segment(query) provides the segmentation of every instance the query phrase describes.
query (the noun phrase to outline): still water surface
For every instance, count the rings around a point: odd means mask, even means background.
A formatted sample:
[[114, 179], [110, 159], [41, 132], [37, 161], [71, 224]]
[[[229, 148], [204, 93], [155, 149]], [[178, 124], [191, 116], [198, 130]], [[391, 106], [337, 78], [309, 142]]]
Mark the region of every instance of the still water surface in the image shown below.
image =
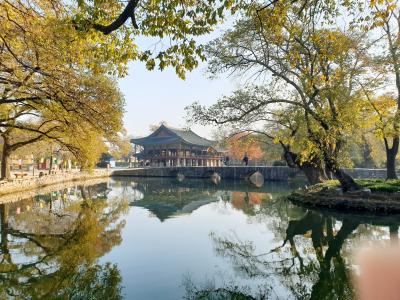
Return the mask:
[[243, 182], [226, 182], [217, 186], [202, 180], [186, 180], [180, 183], [167, 179], [122, 179], [89, 186], [75, 186], [11, 203], [0, 205], [1, 230], [0, 265], [0, 299], [183, 299], [350, 299], [354, 297], [349, 274], [356, 267], [351, 261], [351, 251], [363, 241], [397, 239], [399, 218], [335, 213], [331, 211], [312, 211], [292, 204], [283, 197], [297, 186], [284, 183], [268, 183], [261, 189], [252, 188]]

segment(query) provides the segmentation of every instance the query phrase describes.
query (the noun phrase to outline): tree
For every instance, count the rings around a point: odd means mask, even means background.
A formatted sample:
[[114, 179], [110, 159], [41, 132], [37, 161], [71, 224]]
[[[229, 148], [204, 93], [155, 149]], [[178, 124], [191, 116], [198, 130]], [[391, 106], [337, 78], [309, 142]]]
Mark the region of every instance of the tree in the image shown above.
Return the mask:
[[[328, 177], [323, 162], [315, 152], [311, 152], [307, 150], [309, 143], [301, 109], [288, 107], [282, 107], [275, 99], [274, 91], [272, 86], [267, 87], [259, 86], [250, 86], [245, 88], [237, 90], [230, 96], [226, 96], [221, 99], [214, 105], [207, 108], [196, 103], [187, 108], [190, 120], [207, 124], [211, 124], [215, 123], [224, 126], [228, 125], [232, 127], [232, 132], [244, 132], [255, 133], [261, 135], [275, 143], [281, 147], [283, 156], [289, 167], [298, 167], [303, 171], [310, 184], [320, 183], [328, 179]], [[273, 104], [275, 108], [268, 107]]]
[[125, 34], [124, 39], [131, 39], [135, 36], [150, 37], [155, 40], [165, 41], [164, 46], [158, 44], [151, 50], [141, 50], [138, 43], [134, 45], [135, 58], [145, 62], [147, 69], [151, 70], [157, 66], [161, 70], [172, 65], [179, 77], [185, 78], [185, 72], [193, 70], [198, 64], [198, 60], [204, 60], [201, 46], [197, 45], [196, 36], [204, 35], [211, 32], [219, 22], [223, 21], [226, 13], [234, 13], [242, 6], [242, 1], [207, 0], [202, 2], [171, 0], [167, 1], [157, 0], [129, 0], [126, 6], [122, 9], [121, 1], [109, 0], [100, 4], [92, 1], [77, 1], [77, 12], [73, 19], [74, 26], [81, 32], [99, 33], [118, 36], [121, 32]]
[[[117, 35], [105, 35], [95, 32], [81, 33], [72, 26], [71, 21], [74, 8], [61, 1], [35, 0], [28, 4], [20, 1], [8, 0], [0, 2], [0, 36], [2, 59], [1, 70], [3, 74], [14, 75], [13, 80], [2, 79], [2, 84], [7, 83], [15, 88], [18, 83], [23, 83], [23, 79], [29, 74], [33, 76], [42, 75], [43, 79], [56, 76], [63, 72], [64, 68], [57, 70], [54, 66], [63, 67], [67, 64], [86, 65], [89, 69], [98, 73], [105, 73], [122, 75], [126, 74], [126, 63], [137, 56], [133, 41], [128, 38], [130, 32], [122, 31]], [[20, 85], [20, 90], [26, 89], [25, 85]], [[24, 68], [22, 72], [17, 72], [17, 68]], [[23, 49], [31, 49], [27, 52]]]
[[[255, 86], [251, 86], [235, 91], [232, 96], [222, 98], [214, 105], [208, 108], [203, 107], [196, 103], [187, 108], [191, 120], [203, 123], [214, 123], [232, 126], [232, 132], [246, 132], [260, 135], [281, 147], [282, 151], [282, 155], [289, 167], [300, 168], [304, 173], [310, 184], [314, 184], [322, 182], [329, 179], [323, 163], [317, 153], [308, 151], [309, 145], [306, 128], [303, 119], [303, 115], [301, 110], [294, 107], [281, 107], [274, 99], [273, 92], [270, 87]], [[271, 104], [275, 104], [273, 110], [268, 106]], [[258, 126], [254, 127], [256, 123]]]
[[247, 133], [239, 133], [234, 135], [228, 139], [228, 149], [230, 156], [237, 160], [241, 161], [246, 153], [250, 160], [256, 160], [262, 158], [264, 154], [261, 148], [260, 142], [256, 138], [256, 137], [251, 135]]
[[[370, 126], [375, 136], [384, 142], [386, 157], [387, 179], [392, 179], [397, 178], [395, 165], [397, 153], [396, 148], [396, 140], [398, 136], [398, 132], [396, 123], [398, 122], [398, 106], [396, 97], [390, 94], [385, 94], [378, 96], [371, 93], [368, 90], [364, 89], [366, 99], [369, 105], [366, 108], [364, 115], [368, 114], [368, 118], [371, 123]], [[392, 146], [389, 146], [391, 142]]]
[[385, 149], [381, 139], [376, 136], [371, 130], [366, 132], [360, 132], [360, 136], [355, 142], [351, 141], [348, 146], [349, 157], [354, 167], [363, 168], [382, 168], [386, 166]]
[[[239, 2], [235, 1], [209, 0], [201, 2], [171, 0], [166, 2], [161, 0], [151, 1], [130, 0], [124, 9], [122, 1], [112, 0], [107, 0], [100, 3], [92, 1], [48, 1], [36, 0], [27, 4], [14, 0], [6, 0], [1, 4], [2, 20], [10, 20], [23, 30], [31, 17], [44, 26], [55, 31], [60, 39], [68, 41], [65, 45], [65, 50], [69, 51], [75, 47], [87, 49], [79, 55], [70, 57], [73, 63], [85, 61], [93, 68], [114, 74], [125, 75], [127, 62], [131, 60], [139, 60], [145, 62], [147, 69], [152, 70], [157, 66], [162, 70], [169, 66], [173, 67], [181, 78], [185, 78], [185, 72], [193, 70], [198, 64], [198, 60], [203, 60], [202, 47], [198, 45], [195, 37], [210, 33], [218, 23], [222, 21], [226, 13], [234, 13], [238, 8]], [[147, 38], [155, 47], [143, 46], [136, 37]], [[1, 30], [5, 35], [11, 32], [11, 28], [6, 25]], [[98, 58], [108, 62], [104, 64], [98, 64]], [[18, 15], [26, 16], [28, 20], [18, 19]], [[39, 34], [43, 29], [37, 29], [34, 34]]]
[[1, 158], [2, 156], [1, 165], [1, 179], [6, 180], [11, 179], [10, 168], [10, 156], [16, 151], [30, 144], [36, 143], [44, 139], [45, 136], [40, 134], [38, 135], [27, 134], [26, 132], [13, 128], [9, 128], [1, 133], [2, 141], [2, 153]]
[[[6, 1], [1, 3], [0, 56], [0, 130], [4, 141], [3, 160], [7, 160], [11, 152], [30, 143], [45, 139], [55, 141], [73, 153], [85, 165], [91, 166], [99, 153], [92, 150], [99, 150], [106, 140], [113, 140], [117, 132], [121, 129], [124, 101], [113, 79], [104, 73], [124, 74], [124, 61], [131, 56], [130, 50], [117, 43], [110, 48], [97, 49], [99, 45], [112, 41], [116, 37], [106, 37], [95, 39], [89, 35], [81, 36], [76, 30], [64, 25], [69, 13], [58, 3], [49, 1], [36, 1], [27, 5], [21, 2], [14, 3]], [[31, 138], [26, 140], [18, 139], [18, 144], [12, 145], [8, 142], [14, 132]], [[8, 178], [7, 163], [3, 163], [3, 178]]]
[[[397, 108], [393, 113], [391, 124], [391, 134], [384, 137], [384, 143], [386, 152], [387, 166], [387, 179], [397, 179], [396, 168], [396, 159], [399, 149], [400, 140], [399, 133], [400, 101], [400, 52], [399, 48], [400, 20], [400, 10], [398, 1], [371, 1], [369, 12], [373, 17], [368, 16], [362, 19], [361, 26], [374, 34], [378, 34], [377, 47], [378, 51], [373, 54], [377, 65], [381, 65], [377, 69], [386, 74], [390, 74], [386, 79], [394, 85], [395, 93], [395, 99], [397, 104]], [[387, 89], [387, 80], [384, 84]]]
[[131, 138], [131, 136], [127, 133], [126, 129], [122, 129], [117, 135], [116, 134], [114, 139], [109, 141], [108, 144], [109, 151], [114, 158], [118, 159], [122, 159], [122, 158], [126, 159], [132, 152], [132, 146], [130, 142]]
[[[279, 89], [260, 104], [272, 111], [271, 106], [278, 104], [297, 108], [301, 113], [302, 120], [305, 126], [308, 145], [307, 150], [310, 155], [318, 157], [329, 171], [333, 173], [340, 182], [344, 190], [355, 190], [359, 188], [352, 178], [343, 171], [339, 156], [345, 147], [347, 139], [351, 137], [358, 114], [359, 92], [355, 81], [363, 75], [364, 35], [354, 32], [344, 33], [337, 29], [324, 27], [324, 22], [320, 22], [319, 15], [312, 7], [305, 7], [301, 16], [297, 13], [298, 8], [289, 8], [282, 6], [276, 6], [272, 9], [263, 9], [243, 19], [221, 37], [210, 43], [206, 51], [210, 58], [209, 65], [209, 73], [214, 74], [227, 71], [238, 74], [251, 74], [255, 76], [264, 76], [266, 86], [278, 85]], [[250, 113], [258, 107], [249, 108], [250, 104], [243, 107], [243, 114]]]
[[[8, 160], [13, 151], [29, 144], [43, 140], [53, 141], [72, 153], [80, 163], [83, 168], [92, 168], [101, 154], [106, 148], [105, 142], [119, 140], [118, 132], [122, 130], [122, 117], [124, 109], [124, 100], [115, 86], [115, 82], [104, 76], [93, 76], [89, 77], [81, 76], [78, 82], [72, 82], [65, 79], [69, 84], [70, 97], [62, 98], [61, 102], [49, 100], [44, 103], [40, 101], [32, 103], [28, 101], [24, 103], [7, 104], [10, 108], [9, 117], [0, 124], [1, 134], [3, 138], [2, 173], [2, 178], [6, 179], [10, 177]], [[21, 139], [22, 135], [28, 138]]]

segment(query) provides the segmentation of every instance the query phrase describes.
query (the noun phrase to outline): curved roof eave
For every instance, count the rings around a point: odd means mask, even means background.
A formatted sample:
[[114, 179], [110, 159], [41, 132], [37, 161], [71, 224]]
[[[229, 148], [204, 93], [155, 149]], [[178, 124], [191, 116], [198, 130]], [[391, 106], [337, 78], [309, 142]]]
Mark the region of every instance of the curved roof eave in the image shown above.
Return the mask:
[[146, 146], [151, 145], [155, 145], [170, 144], [176, 142], [180, 140], [181, 139], [177, 137], [157, 138], [151, 138], [145, 137], [147, 138], [132, 139], [131, 142], [138, 145]]
[[[195, 146], [210, 147], [215, 147], [215, 142], [204, 138], [198, 135], [191, 130], [185, 130], [173, 128], [169, 127], [165, 125], [161, 125], [160, 127], [151, 134], [146, 137], [134, 139], [131, 140], [131, 142], [142, 146], [151, 145], [155, 145], [172, 143], [177, 141], [181, 141], [187, 144]], [[171, 133], [171, 136], [167, 137], [159, 137], [155, 136], [160, 130], [164, 129]]]

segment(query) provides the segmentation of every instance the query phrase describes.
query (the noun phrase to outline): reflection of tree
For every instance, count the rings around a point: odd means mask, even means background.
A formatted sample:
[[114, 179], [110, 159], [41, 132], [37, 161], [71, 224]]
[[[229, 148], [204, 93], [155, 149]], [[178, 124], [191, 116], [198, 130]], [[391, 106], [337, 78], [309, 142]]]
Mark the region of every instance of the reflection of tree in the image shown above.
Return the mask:
[[256, 215], [257, 211], [259, 207], [263, 201], [272, 200], [272, 195], [268, 193], [250, 192], [243, 192], [233, 191], [231, 193], [231, 197], [230, 201], [233, 207], [237, 209], [242, 210], [245, 214], [250, 215]]
[[[120, 232], [125, 223], [119, 220], [121, 215], [127, 209], [127, 202], [107, 200], [104, 189], [98, 186], [81, 188], [77, 201], [70, 201], [71, 197], [63, 196], [64, 191], [54, 200], [45, 197], [27, 200], [23, 204], [0, 204], [1, 232], [0, 275], [0, 298], [14, 297], [21, 298], [68, 299], [121, 299], [121, 277], [116, 266], [108, 264], [102, 266], [97, 264], [97, 259], [110, 251], [113, 247], [121, 242]], [[15, 205], [23, 205], [28, 208], [18, 214], [11, 214], [11, 208], [15, 211]]]
[[248, 288], [239, 286], [234, 284], [229, 284], [222, 287], [216, 287], [214, 281], [210, 281], [201, 286], [196, 286], [190, 278], [185, 278], [183, 284], [186, 290], [186, 294], [184, 298], [189, 300], [193, 299], [204, 300], [247, 300], [266, 299], [270, 299], [271, 289], [268, 287], [261, 286], [255, 295], [251, 295]]
[[[221, 256], [228, 258], [233, 264], [236, 272], [245, 278], [263, 280], [270, 284], [271, 290], [278, 294], [275, 284], [276, 280], [284, 287], [288, 294], [283, 297], [307, 299], [349, 299], [353, 297], [353, 291], [345, 261], [341, 254], [341, 250], [346, 240], [357, 228], [360, 222], [347, 218], [343, 219], [339, 230], [335, 231], [333, 219], [310, 211], [298, 220], [290, 220], [287, 225], [285, 237], [282, 245], [266, 253], [256, 253], [256, 249], [251, 242], [242, 241], [229, 237], [222, 237], [212, 234], [212, 239], [215, 245], [216, 253]], [[212, 294], [208, 288], [207, 293], [214, 296], [209, 299], [220, 299], [213, 297], [217, 294], [226, 293], [225, 289], [229, 287], [223, 287], [219, 293], [220, 288], [214, 289]], [[256, 291], [248, 289], [246, 296], [256, 299], [263, 299], [256, 295]], [[197, 296], [202, 290], [197, 290]]]
[[[301, 272], [308, 274], [307, 266], [304, 266], [299, 253], [296, 248], [294, 237], [297, 235], [301, 235], [311, 230], [311, 239], [318, 263], [312, 265], [314, 268], [310, 270], [314, 273], [318, 272], [318, 280], [313, 284], [310, 297], [312, 299], [348, 299], [352, 297], [352, 289], [349, 277], [343, 257], [341, 255], [341, 249], [345, 241], [358, 226], [360, 222], [349, 219], [344, 219], [338, 232], [334, 236], [332, 224], [333, 220], [312, 212], [308, 212], [301, 220], [290, 221], [286, 231], [287, 235], [285, 242], [289, 240], [291, 251], [299, 260], [302, 269]], [[324, 253], [324, 246], [328, 246], [327, 247]]]

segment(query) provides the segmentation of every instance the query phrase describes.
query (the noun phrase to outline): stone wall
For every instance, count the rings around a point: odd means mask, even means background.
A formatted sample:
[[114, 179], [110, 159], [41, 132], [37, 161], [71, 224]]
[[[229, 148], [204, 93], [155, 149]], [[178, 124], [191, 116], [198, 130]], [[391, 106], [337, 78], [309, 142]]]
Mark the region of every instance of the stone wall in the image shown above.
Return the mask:
[[62, 172], [50, 175], [46, 175], [41, 177], [28, 177], [20, 179], [14, 179], [10, 181], [4, 181], [0, 182], [0, 196], [6, 194], [24, 191], [41, 188], [46, 186], [72, 181], [78, 181], [97, 178], [105, 177], [109, 177], [110, 172], [106, 170], [94, 170], [91, 172]]
[[176, 177], [178, 173], [182, 174], [188, 178], [202, 178], [209, 177], [214, 172], [218, 173], [221, 177], [221, 179], [242, 179], [258, 170], [264, 177], [265, 180], [274, 181], [283, 181], [295, 176], [301, 172], [299, 170], [286, 167], [270, 166], [235, 166], [213, 167], [205, 167], [201, 166], [199, 167], [171, 167], [149, 168], [126, 169], [120, 170], [113, 170], [111, 176], [123, 176], [146, 177]]
[[[284, 181], [297, 176], [304, 176], [300, 170], [291, 168], [284, 166], [224, 166], [222, 167], [159, 167], [143, 168], [129, 169], [113, 170], [111, 176], [122, 176], [145, 177], [175, 177], [179, 173], [189, 178], [204, 178], [209, 176], [213, 172], [218, 173], [221, 177], [221, 179], [242, 179], [253, 172], [258, 171], [263, 175], [265, 180], [272, 181]], [[353, 169], [346, 169], [346, 171], [355, 178], [386, 178], [386, 169], [371, 169], [355, 168]]]
[[386, 177], [386, 169], [373, 169], [359, 168], [356, 168], [352, 169], [346, 169], [345, 171], [354, 178], [361, 179], [370, 179], [374, 178], [385, 179]]

